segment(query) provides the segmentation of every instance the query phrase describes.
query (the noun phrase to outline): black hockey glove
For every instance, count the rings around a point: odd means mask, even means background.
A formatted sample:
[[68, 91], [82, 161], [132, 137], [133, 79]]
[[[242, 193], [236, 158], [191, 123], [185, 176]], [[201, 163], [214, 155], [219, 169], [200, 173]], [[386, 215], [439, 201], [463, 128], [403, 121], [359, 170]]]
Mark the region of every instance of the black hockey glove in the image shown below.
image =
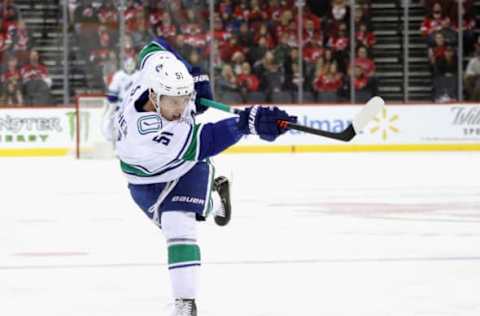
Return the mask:
[[277, 121], [297, 122], [297, 117], [293, 116], [289, 116], [286, 112], [276, 107], [253, 106], [245, 109], [244, 111], [240, 112], [238, 124], [239, 129], [245, 134], [257, 134], [262, 139], [268, 141], [273, 141], [280, 135], [286, 132], [287, 128], [283, 127], [280, 127]]
[[196, 106], [196, 114], [200, 114], [206, 111], [209, 108], [200, 104], [200, 98], [204, 98], [208, 99], [213, 100], [213, 96], [211, 87], [208, 75], [202, 73], [199, 67], [194, 66], [190, 72], [193, 77], [194, 81], [194, 86], [196, 94], [195, 104]]

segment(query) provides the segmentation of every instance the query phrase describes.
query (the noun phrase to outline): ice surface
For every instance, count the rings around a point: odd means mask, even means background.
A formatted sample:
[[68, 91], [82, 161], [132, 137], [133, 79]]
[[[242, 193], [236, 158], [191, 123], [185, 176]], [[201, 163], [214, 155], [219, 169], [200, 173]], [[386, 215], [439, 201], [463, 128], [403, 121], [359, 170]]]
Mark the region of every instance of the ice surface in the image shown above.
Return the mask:
[[[219, 228], [212, 221], [201, 224], [200, 238], [203, 260], [201, 293], [198, 299], [199, 316], [294, 316], [298, 315], [399, 316], [480, 316], [480, 181], [479, 177], [480, 153], [351, 153], [345, 154], [263, 155], [222, 155], [216, 159], [217, 171], [233, 178], [233, 199], [234, 215], [230, 226]], [[131, 201], [124, 179], [115, 161], [77, 161], [70, 158], [7, 158], [0, 160], [0, 315], [11, 316], [108, 316], [131, 316], [168, 315], [164, 308], [170, 301], [170, 286], [165, 262], [166, 250], [162, 234]]]

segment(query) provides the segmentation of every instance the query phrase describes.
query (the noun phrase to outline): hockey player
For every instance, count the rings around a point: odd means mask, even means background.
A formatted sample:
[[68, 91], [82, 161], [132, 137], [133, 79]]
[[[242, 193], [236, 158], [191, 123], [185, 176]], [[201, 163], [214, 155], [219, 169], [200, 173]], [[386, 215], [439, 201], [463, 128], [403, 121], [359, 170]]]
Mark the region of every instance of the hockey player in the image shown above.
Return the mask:
[[139, 72], [136, 70], [137, 64], [134, 58], [127, 58], [123, 64], [123, 69], [116, 72], [113, 76], [107, 92], [107, 97], [108, 103], [104, 114], [102, 128], [102, 132], [107, 141], [113, 141], [115, 131], [114, 130], [114, 122], [115, 114], [121, 111], [122, 103], [128, 94], [130, 89], [138, 76]]
[[241, 112], [240, 117], [226, 119], [215, 123], [197, 124], [194, 116], [206, 109], [198, 104], [199, 98], [212, 98], [208, 77], [200, 74], [199, 69], [191, 66], [173, 51], [163, 39], [159, 38], [144, 47], [140, 54], [140, 75], [124, 104], [124, 108], [118, 117], [117, 153], [120, 160], [122, 170], [128, 179], [130, 193], [135, 202], [154, 223], [160, 227], [167, 241], [168, 265], [175, 304], [174, 316], [196, 316], [197, 277], [201, 263], [200, 248], [197, 239], [197, 221], [205, 220], [218, 200], [220, 212], [213, 214], [218, 224], [227, 224], [230, 216], [224, 212], [229, 210], [228, 182], [223, 178], [214, 183], [213, 167], [208, 159], [239, 141], [244, 135], [255, 134], [268, 141], [273, 141], [286, 130], [278, 127], [275, 121], [280, 120], [294, 121], [296, 119], [276, 107], [250, 107]]

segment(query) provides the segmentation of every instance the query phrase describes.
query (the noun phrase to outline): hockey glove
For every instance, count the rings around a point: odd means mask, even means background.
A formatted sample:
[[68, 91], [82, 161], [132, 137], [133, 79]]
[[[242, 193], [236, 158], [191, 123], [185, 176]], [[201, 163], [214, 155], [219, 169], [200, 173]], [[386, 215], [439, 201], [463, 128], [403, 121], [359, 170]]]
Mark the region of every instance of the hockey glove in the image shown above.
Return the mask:
[[191, 72], [190, 72], [193, 77], [194, 81], [194, 86], [196, 94], [195, 102], [196, 108], [196, 114], [200, 114], [206, 111], [209, 108], [200, 104], [200, 99], [203, 98], [213, 100], [213, 96], [211, 87], [208, 75], [202, 73], [200, 67], [193, 66]]
[[257, 134], [262, 139], [268, 141], [273, 141], [280, 135], [286, 132], [287, 128], [280, 127], [277, 121], [282, 120], [280, 121], [297, 122], [297, 117], [288, 115], [285, 111], [281, 110], [277, 107], [272, 107], [254, 106], [246, 109], [239, 114], [238, 128], [245, 134]]

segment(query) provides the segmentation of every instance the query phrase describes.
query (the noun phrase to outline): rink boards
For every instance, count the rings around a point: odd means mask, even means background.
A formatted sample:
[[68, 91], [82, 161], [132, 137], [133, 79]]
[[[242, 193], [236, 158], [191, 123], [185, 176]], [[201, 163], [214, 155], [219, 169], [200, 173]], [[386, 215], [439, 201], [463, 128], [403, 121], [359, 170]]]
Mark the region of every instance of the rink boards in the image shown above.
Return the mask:
[[[296, 131], [289, 131], [273, 143], [263, 141], [253, 136], [246, 137], [227, 151], [231, 153], [319, 152], [384, 151], [409, 151], [480, 150], [480, 105], [465, 103], [457, 104], [426, 104], [388, 105], [352, 142], [344, 143], [317, 136], [309, 135]], [[100, 132], [100, 126], [105, 108], [101, 105], [85, 109], [77, 113], [75, 108], [0, 108], [0, 156], [60, 156], [74, 154], [78, 140], [85, 147], [92, 147], [104, 141]], [[281, 108], [292, 114], [297, 116], [300, 124], [334, 132], [338, 132], [346, 128], [356, 113], [361, 109], [361, 105], [323, 105], [282, 105]], [[230, 115], [225, 113], [211, 109], [199, 117], [199, 122], [217, 121]], [[82, 127], [77, 138], [77, 123], [79, 119]]]

